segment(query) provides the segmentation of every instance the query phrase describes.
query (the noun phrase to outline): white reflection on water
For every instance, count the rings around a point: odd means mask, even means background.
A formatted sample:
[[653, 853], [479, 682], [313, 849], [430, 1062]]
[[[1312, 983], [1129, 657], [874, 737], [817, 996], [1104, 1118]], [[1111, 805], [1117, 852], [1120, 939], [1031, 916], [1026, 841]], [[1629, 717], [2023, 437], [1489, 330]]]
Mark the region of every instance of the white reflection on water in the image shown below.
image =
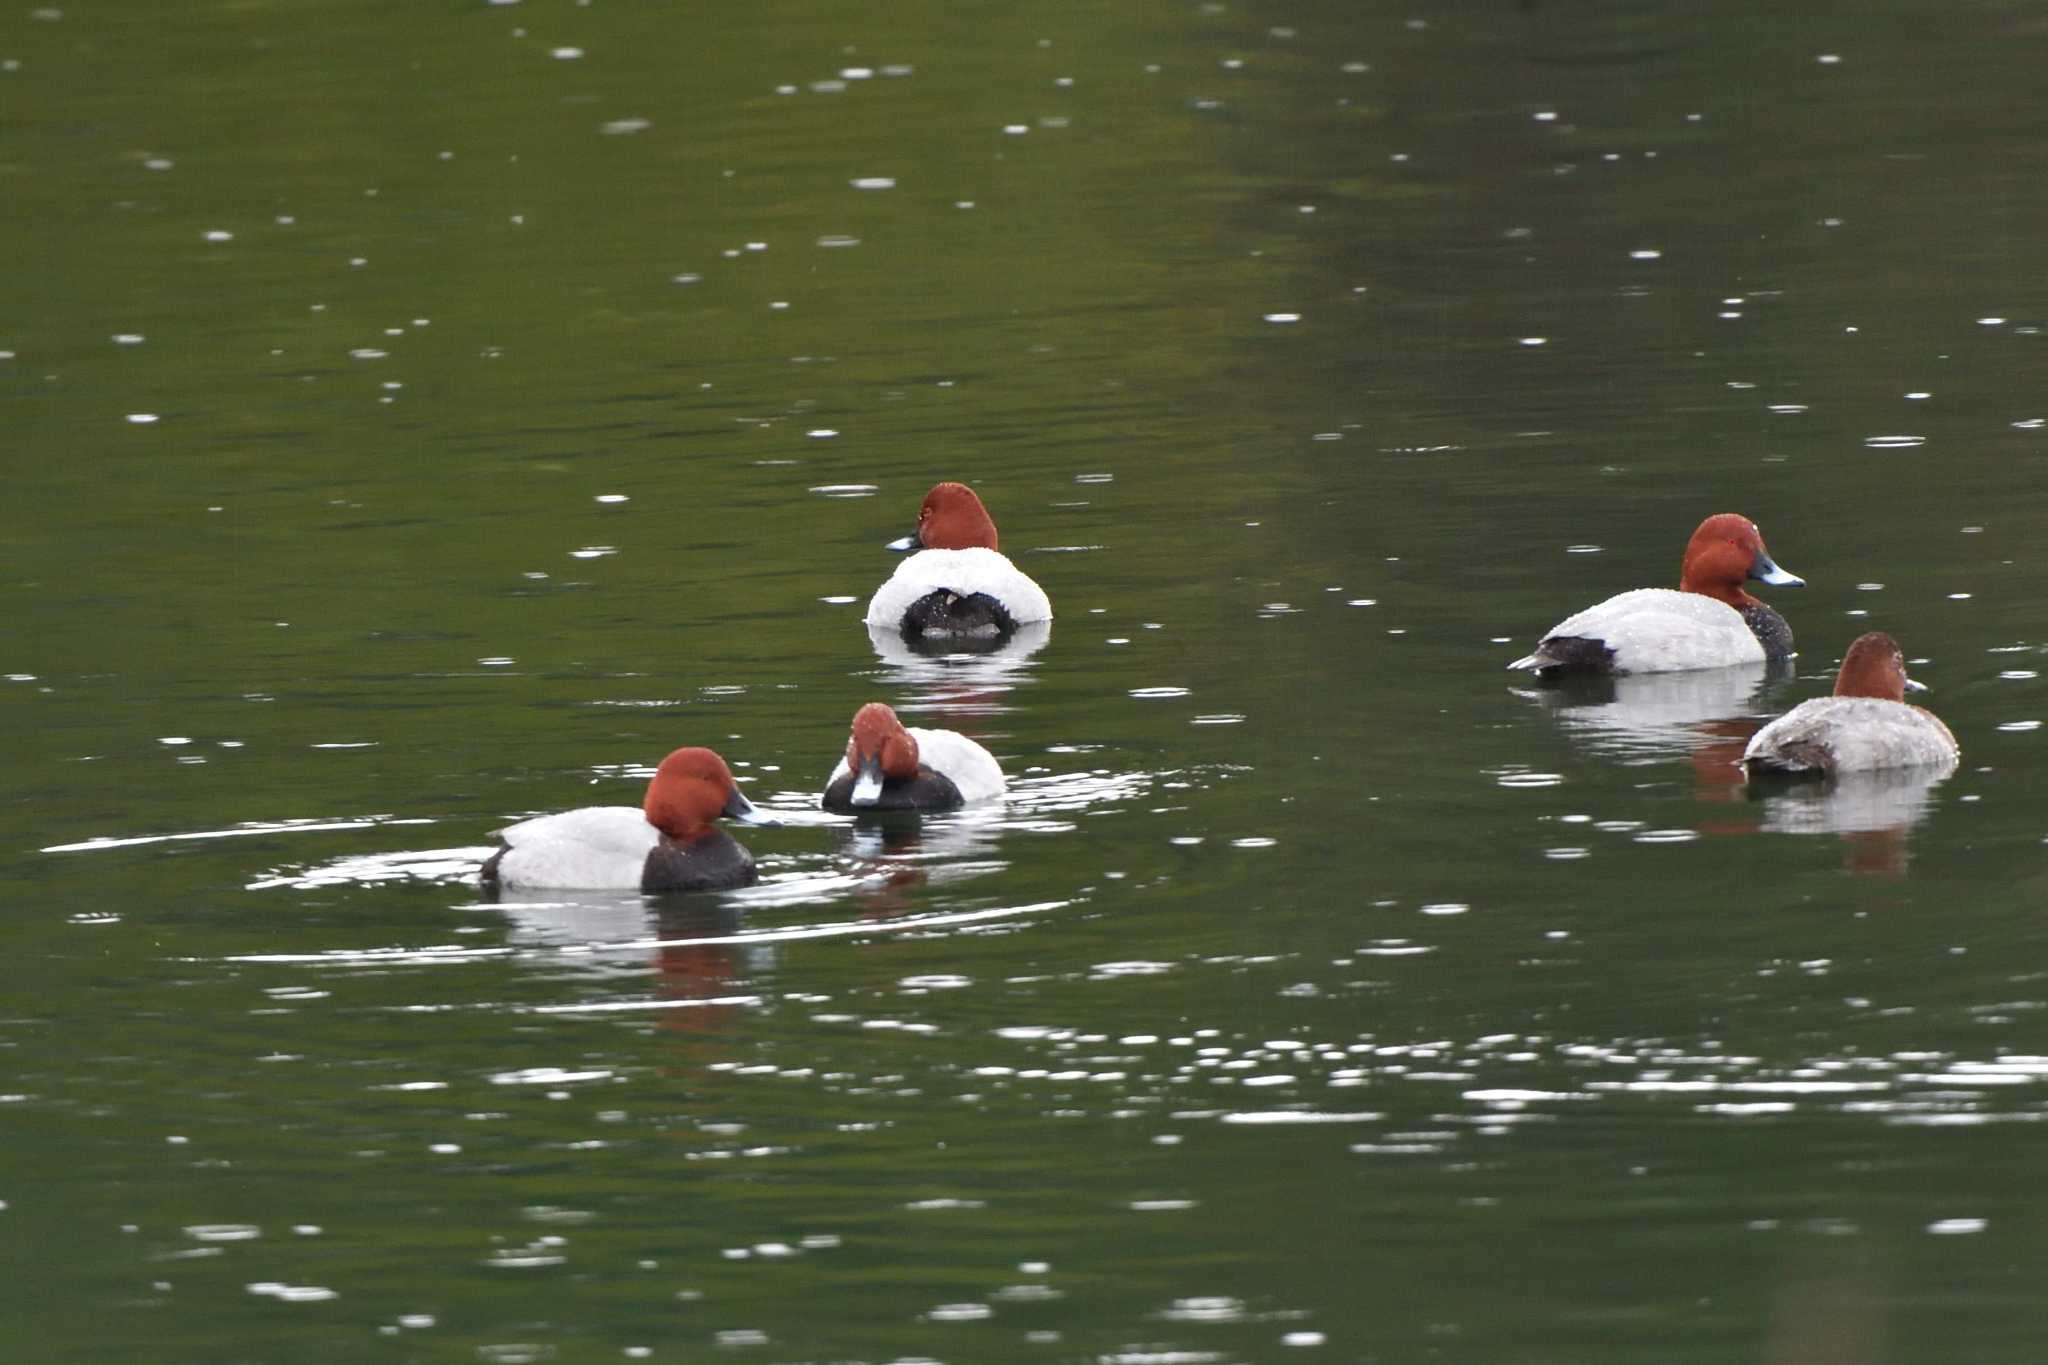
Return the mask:
[[434, 824], [429, 818], [403, 818], [387, 815], [371, 815], [353, 818], [330, 819], [312, 818], [292, 820], [243, 822], [225, 829], [140, 836], [109, 836], [43, 847], [40, 851], [46, 853], [91, 852], [177, 841], [221, 839], [254, 835], [348, 830], [387, 826]]
[[[273, 870], [248, 883], [246, 889], [259, 890], [282, 888], [309, 889], [340, 885], [368, 885], [404, 882], [462, 882], [474, 880], [482, 863], [495, 849], [487, 846], [413, 850], [347, 856], [310, 868]], [[388, 823], [433, 823], [423, 820], [383, 822]]]
[[[584, 956], [605, 953], [641, 954], [653, 950], [715, 945], [737, 948], [812, 940], [924, 932], [969, 926], [1042, 914], [1065, 907], [1072, 902], [1059, 900], [1020, 905], [770, 928], [669, 937], [640, 936], [615, 942], [578, 942], [553, 949], [562, 956]], [[261, 953], [229, 955], [221, 960], [247, 963], [347, 966], [372, 964], [437, 965], [519, 957], [537, 950], [511, 945], [480, 947], [450, 944], [418, 947], [345, 948], [293, 953]], [[608, 1006], [539, 1007], [536, 1012], [570, 1012]]]
[[992, 715], [1009, 711], [1007, 694], [1027, 677], [1035, 656], [1051, 639], [1051, 622], [1021, 624], [1010, 638], [989, 651], [920, 652], [908, 643], [900, 630], [871, 624], [866, 627], [871, 644], [883, 667], [875, 676], [903, 698], [897, 709], [957, 715]]
[[1909, 862], [1909, 832], [1932, 811], [1934, 789], [1957, 770], [1953, 757], [1944, 764], [1843, 773], [1826, 780], [1759, 778], [1749, 789], [1753, 798], [1763, 801], [1763, 831], [1800, 835], [1830, 834], [1842, 837], [1844, 868], [1855, 873], [1903, 874]]
[[1883, 831], [1904, 831], [1925, 818], [1931, 807], [1934, 789], [1956, 771], [1956, 759], [1943, 764], [1843, 773], [1824, 783], [1811, 781], [1758, 788], [1764, 807], [1763, 830], [1790, 834], [1850, 834]]
[[1515, 689], [1516, 694], [1549, 709], [1560, 728], [1582, 742], [1589, 751], [1634, 759], [1669, 758], [1728, 743], [1736, 737], [1729, 724], [1767, 708], [1766, 685], [1790, 676], [1789, 666], [1755, 662], [1726, 668], [1661, 674], [1632, 674], [1600, 678], [1568, 679], [1554, 687]]

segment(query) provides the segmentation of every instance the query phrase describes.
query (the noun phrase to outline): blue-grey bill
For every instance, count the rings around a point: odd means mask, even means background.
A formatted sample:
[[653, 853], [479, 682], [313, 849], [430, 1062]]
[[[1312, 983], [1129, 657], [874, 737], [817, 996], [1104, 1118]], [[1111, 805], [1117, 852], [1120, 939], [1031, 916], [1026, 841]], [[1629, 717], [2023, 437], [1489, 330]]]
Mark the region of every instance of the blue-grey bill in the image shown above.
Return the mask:
[[753, 805], [738, 789], [734, 788], [721, 812], [724, 817], [747, 824], [760, 826], [779, 827], [783, 822]]
[[1774, 586], [1795, 587], [1805, 585], [1805, 580], [1779, 567], [1766, 552], [1759, 550], [1754, 557], [1747, 577]]
[[919, 536], [915, 531], [908, 535], [887, 543], [885, 548], [891, 551], [902, 553], [916, 551], [922, 548]]

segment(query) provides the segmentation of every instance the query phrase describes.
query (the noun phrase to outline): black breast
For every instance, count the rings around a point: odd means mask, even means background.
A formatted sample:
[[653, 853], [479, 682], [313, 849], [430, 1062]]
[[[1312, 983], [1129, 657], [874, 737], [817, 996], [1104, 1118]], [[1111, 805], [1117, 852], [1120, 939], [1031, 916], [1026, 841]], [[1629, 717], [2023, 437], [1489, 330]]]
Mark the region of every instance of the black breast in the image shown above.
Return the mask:
[[1542, 640], [1533, 655], [1539, 672], [1547, 681], [1559, 675], [1611, 675], [1616, 652], [1600, 638], [1573, 636], [1552, 636]]
[[1782, 616], [1768, 605], [1759, 601], [1741, 610], [1744, 620], [1763, 647], [1768, 661], [1788, 658], [1794, 653], [1794, 643], [1791, 629]]
[[909, 638], [987, 640], [1006, 638], [1015, 632], [1017, 622], [1000, 601], [985, 593], [958, 594], [946, 589], [939, 589], [922, 596], [906, 610], [901, 626], [903, 633]]
[[754, 884], [759, 878], [750, 852], [724, 831], [714, 829], [689, 842], [678, 842], [665, 835], [648, 854], [644, 864], [640, 889], [645, 894], [724, 889]]
[[829, 784], [820, 803], [825, 810], [848, 814], [882, 811], [942, 811], [955, 809], [965, 804], [958, 788], [948, 777], [922, 766], [913, 779], [884, 781], [877, 804], [857, 807], [850, 800], [857, 776], [850, 772]]

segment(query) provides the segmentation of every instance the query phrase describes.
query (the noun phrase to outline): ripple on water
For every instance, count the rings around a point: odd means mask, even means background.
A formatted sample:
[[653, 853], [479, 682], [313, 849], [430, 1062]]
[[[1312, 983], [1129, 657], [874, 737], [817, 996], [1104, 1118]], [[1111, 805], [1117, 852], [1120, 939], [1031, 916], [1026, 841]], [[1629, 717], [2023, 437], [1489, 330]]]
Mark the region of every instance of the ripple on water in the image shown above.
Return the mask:
[[970, 987], [975, 983], [972, 977], [954, 974], [927, 974], [902, 978], [898, 983], [900, 990], [922, 992], [933, 990], [960, 989]]
[[928, 1310], [925, 1315], [928, 1320], [939, 1322], [981, 1321], [993, 1317], [993, 1310], [985, 1303], [955, 1303], [938, 1305]]
[[252, 1295], [273, 1298], [281, 1302], [290, 1303], [321, 1302], [339, 1298], [338, 1291], [322, 1286], [294, 1286], [276, 1282], [251, 1282], [245, 1286], [246, 1292]]
[[1496, 772], [1496, 785], [1508, 788], [1544, 788], [1562, 785], [1566, 779], [1560, 773], [1536, 772], [1519, 769], [1512, 769]]
[[186, 1235], [196, 1241], [211, 1243], [246, 1241], [259, 1239], [262, 1235], [260, 1226], [253, 1224], [230, 1223], [189, 1225], [181, 1229]]

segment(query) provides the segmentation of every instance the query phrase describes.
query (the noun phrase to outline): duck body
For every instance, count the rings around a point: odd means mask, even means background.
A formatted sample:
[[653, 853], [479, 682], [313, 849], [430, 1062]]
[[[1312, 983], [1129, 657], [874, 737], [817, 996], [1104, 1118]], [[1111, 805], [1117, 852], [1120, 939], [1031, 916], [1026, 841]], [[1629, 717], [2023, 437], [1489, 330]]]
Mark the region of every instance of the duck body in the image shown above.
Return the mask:
[[1754, 523], [1738, 514], [1724, 513], [1703, 520], [1688, 543], [1677, 589], [1647, 588], [1624, 592], [1568, 617], [1543, 635], [1535, 649], [1507, 667], [1552, 676], [1564, 673], [1647, 673], [1689, 671], [1789, 658], [1795, 652], [1792, 631], [1781, 615], [1742, 587], [1746, 579], [1782, 586], [1801, 586], [1804, 580], [1780, 568], [1771, 558]]
[[758, 823], [775, 823], [760, 814], [739, 790], [723, 760], [709, 749], [687, 748], [671, 752], [656, 771], [641, 807], [616, 806], [588, 807], [521, 821], [494, 832], [503, 846], [483, 864], [479, 878], [486, 888], [634, 890], [650, 893], [723, 889], [753, 884], [759, 878], [750, 852], [710, 821], [720, 816]]
[[1955, 763], [1960, 747], [1945, 723], [1924, 708], [1905, 702], [1869, 697], [1833, 696], [1807, 700], [1758, 731], [1746, 747], [1741, 762], [1753, 771], [1828, 774]]
[[[1791, 632], [1777, 613], [1758, 602], [1765, 632], [1760, 632], [1747, 613], [1710, 596], [1664, 588], [1645, 588], [1624, 592], [1570, 616], [1547, 632], [1533, 652], [1509, 666], [1518, 669], [1605, 673], [1655, 673], [1717, 668], [1787, 657], [1791, 651]], [[1768, 632], [1781, 647], [1776, 654], [1767, 647], [1763, 634]]]
[[1046, 592], [998, 551], [998, 531], [976, 493], [964, 484], [944, 481], [927, 492], [913, 533], [889, 544], [891, 550], [914, 552], [871, 597], [865, 619], [870, 626], [895, 629], [911, 640], [985, 642], [1006, 640], [1021, 625], [1051, 620], [1052, 608]]
[[869, 703], [857, 712], [847, 750], [829, 777], [820, 801], [823, 809], [840, 813], [895, 811], [945, 811], [1000, 796], [1007, 786], [998, 761], [983, 745], [955, 731], [902, 726], [892, 709], [881, 703]]
[[1855, 640], [1846, 652], [1831, 696], [1807, 700], [1758, 731], [1747, 744], [1741, 762], [1749, 773], [1834, 774], [1883, 769], [1955, 764], [1960, 748], [1949, 728], [1928, 710], [1902, 700], [1908, 690], [1926, 690], [1906, 675], [1901, 649], [1888, 633], [1869, 632]]
[[1037, 583], [1017, 569], [1007, 557], [992, 549], [973, 547], [962, 549], [923, 549], [904, 561], [871, 598], [865, 620], [870, 625], [896, 628], [912, 638], [994, 639], [1012, 634], [1020, 624], [1048, 621], [1053, 616], [1049, 598]]
[[675, 840], [650, 824], [639, 807], [587, 807], [522, 821], [494, 832], [504, 846], [485, 864], [482, 875], [487, 884], [535, 889], [604, 889], [655, 892], [715, 889], [749, 885], [759, 879], [750, 853], [725, 831], [711, 827], [693, 840]]

